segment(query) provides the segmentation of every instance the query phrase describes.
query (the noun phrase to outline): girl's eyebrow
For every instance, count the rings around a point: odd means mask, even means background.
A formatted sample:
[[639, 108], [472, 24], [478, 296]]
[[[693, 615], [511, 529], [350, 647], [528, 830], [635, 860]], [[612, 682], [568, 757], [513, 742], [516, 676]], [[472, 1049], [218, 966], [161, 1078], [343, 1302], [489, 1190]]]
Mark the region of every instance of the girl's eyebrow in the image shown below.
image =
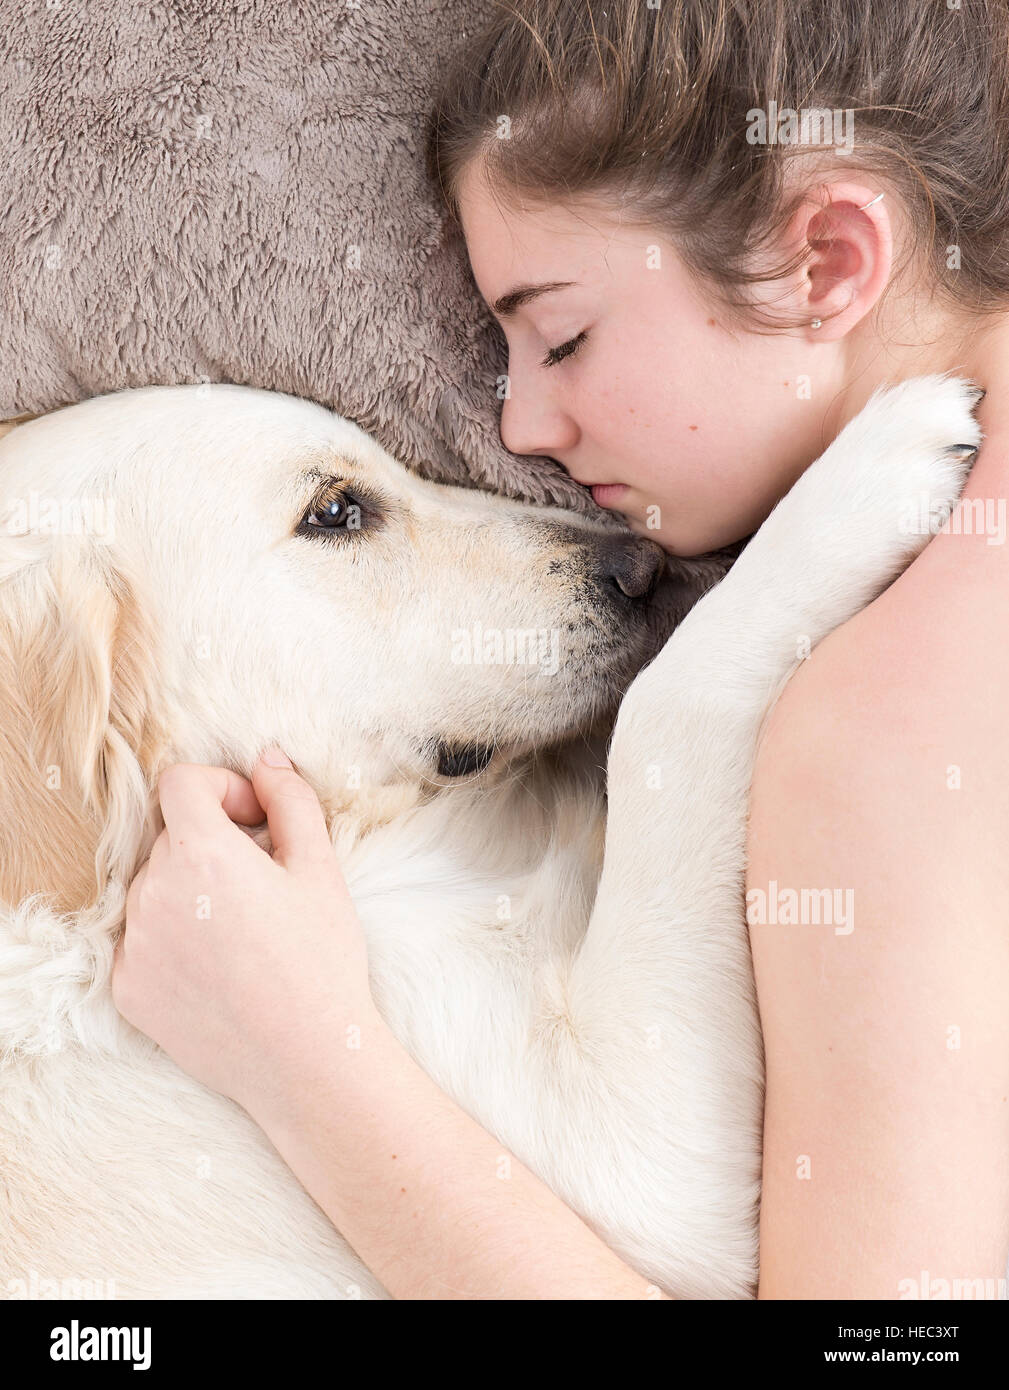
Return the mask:
[[523, 305], [544, 294], [574, 285], [579, 282], [571, 281], [567, 282], [551, 282], [518, 286], [495, 300], [492, 306], [494, 313], [501, 318], [511, 317]]

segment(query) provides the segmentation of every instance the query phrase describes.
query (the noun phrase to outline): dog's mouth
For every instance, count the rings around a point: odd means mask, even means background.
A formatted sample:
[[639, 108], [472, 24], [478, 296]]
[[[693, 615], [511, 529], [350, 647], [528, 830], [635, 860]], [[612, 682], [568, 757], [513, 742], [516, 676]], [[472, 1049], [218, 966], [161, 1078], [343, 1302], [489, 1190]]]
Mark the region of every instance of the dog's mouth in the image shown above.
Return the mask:
[[[481, 776], [493, 763], [509, 762], [538, 747], [546, 747], [584, 733], [596, 733], [612, 722], [622, 697], [637, 671], [660, 650], [672, 627], [658, 612], [649, 615], [649, 625], [633, 634], [633, 642], [616, 643], [598, 656], [591, 679], [583, 679], [580, 692], [570, 692], [563, 708], [549, 707], [536, 716], [535, 707], [530, 707], [525, 729], [510, 728], [491, 740], [435, 735], [426, 745], [423, 755], [433, 777], [443, 784]], [[514, 723], [514, 715], [504, 723]]]
[[[479, 729], [476, 737], [467, 737], [464, 715], [455, 727], [425, 739], [420, 750], [423, 779], [447, 786], [478, 777], [533, 750], [553, 746], [581, 734], [588, 736], [604, 733], [612, 724], [621, 699], [638, 671], [660, 651], [673, 630], [684, 606], [682, 581], [665, 572], [647, 600], [616, 616], [603, 610], [595, 612], [593, 643], [586, 651], [577, 651], [573, 673], [539, 702], [539, 696], [520, 711], [501, 709], [501, 732]], [[568, 626], [585, 616], [573, 605]]]

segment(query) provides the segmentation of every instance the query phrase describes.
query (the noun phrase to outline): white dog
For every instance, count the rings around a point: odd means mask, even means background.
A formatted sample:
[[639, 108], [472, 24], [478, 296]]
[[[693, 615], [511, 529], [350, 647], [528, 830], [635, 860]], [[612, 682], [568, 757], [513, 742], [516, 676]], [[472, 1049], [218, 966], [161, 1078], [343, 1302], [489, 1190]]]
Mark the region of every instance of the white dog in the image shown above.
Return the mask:
[[[697, 564], [664, 577], [661, 551], [609, 525], [418, 479], [354, 425], [302, 400], [237, 387], [155, 388], [103, 397], [16, 427], [0, 445], [0, 1296], [36, 1296], [40, 1288], [115, 1297], [380, 1298], [388, 1297], [238, 1106], [192, 1081], [114, 1010], [108, 980], [127, 887], [161, 826], [154, 789], [159, 770], [175, 760], [226, 764], [247, 775], [264, 745], [278, 741], [319, 793], [367, 939], [374, 999], [396, 1036], [443, 1089], [543, 1179], [634, 1267], [677, 1297], [750, 1297], [755, 1292], [762, 1107], [762, 1053], [742, 904], [747, 794], [760, 723], [802, 651], [873, 599], [927, 542], [929, 529], [906, 524], [924, 495], [941, 510], [956, 500], [981, 434], [971, 412], [979, 391], [958, 378], [929, 377], [878, 393], [775, 509], [727, 576], [661, 641], [716, 571]], [[629, 677], [658, 651], [626, 691], [612, 734], [604, 790], [598, 756]]]

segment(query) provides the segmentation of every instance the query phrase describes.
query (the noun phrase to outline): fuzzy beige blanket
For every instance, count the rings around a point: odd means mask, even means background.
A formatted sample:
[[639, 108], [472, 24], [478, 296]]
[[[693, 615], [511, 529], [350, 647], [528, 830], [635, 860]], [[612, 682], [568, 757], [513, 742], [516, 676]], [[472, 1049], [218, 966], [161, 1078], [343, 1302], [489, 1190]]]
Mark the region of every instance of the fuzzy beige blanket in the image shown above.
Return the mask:
[[0, 417], [47, 410], [108, 390], [157, 383], [234, 381], [313, 398], [352, 418], [423, 475], [594, 511], [593, 504], [556, 464], [510, 455], [499, 442], [496, 382], [507, 366], [504, 339], [476, 292], [461, 239], [448, 231], [423, 169], [423, 121], [438, 66], [482, 11], [469, 0], [137, 0], [2, 0], [0, 15], [0, 252], [2, 259]]

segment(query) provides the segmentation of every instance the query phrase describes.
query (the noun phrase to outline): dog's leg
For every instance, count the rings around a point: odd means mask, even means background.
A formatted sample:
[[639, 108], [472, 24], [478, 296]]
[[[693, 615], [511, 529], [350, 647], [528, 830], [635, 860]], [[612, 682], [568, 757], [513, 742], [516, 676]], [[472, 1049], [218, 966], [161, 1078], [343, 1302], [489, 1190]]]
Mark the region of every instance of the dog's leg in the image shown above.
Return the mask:
[[931, 376], [877, 394], [774, 510], [724, 581], [702, 599], [628, 691], [614, 730], [608, 769], [609, 804], [603, 873], [587, 933], [565, 976], [559, 971], [542, 1002], [537, 1058], [559, 1122], [549, 1180], [617, 1250], [660, 1285], [681, 1296], [747, 1296], [755, 1287], [762, 1113], [762, 1052], [742, 898], [748, 789], [761, 720], [804, 651], [876, 596], [926, 544], [929, 529], [911, 524], [923, 499], [948, 510], [958, 496], [981, 432], [971, 413], [979, 391], [963, 381]]

